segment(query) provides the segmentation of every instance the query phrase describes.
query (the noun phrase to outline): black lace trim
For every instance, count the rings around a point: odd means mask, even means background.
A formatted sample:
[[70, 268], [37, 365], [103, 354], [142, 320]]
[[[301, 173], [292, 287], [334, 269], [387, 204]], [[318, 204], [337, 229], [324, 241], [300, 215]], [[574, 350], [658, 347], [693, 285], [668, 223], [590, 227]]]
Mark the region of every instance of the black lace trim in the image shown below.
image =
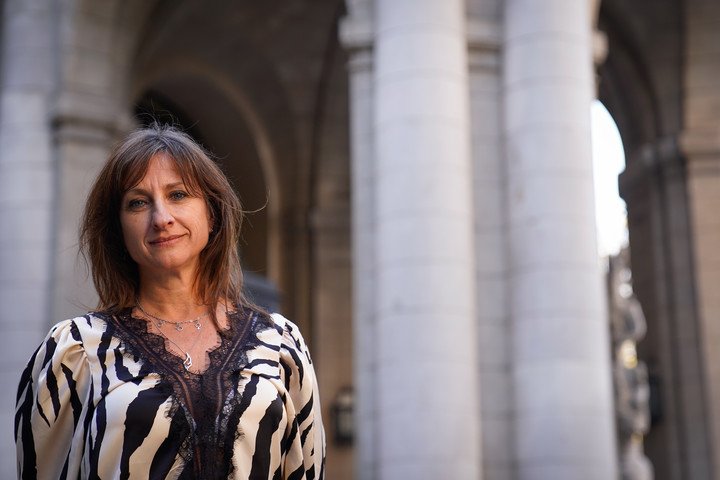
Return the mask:
[[[176, 413], [181, 409], [189, 427], [190, 434], [180, 445], [178, 453], [186, 463], [182, 478], [213, 479], [225, 479], [232, 474], [232, 446], [242, 434], [238, 427], [240, 415], [237, 415], [241, 397], [238, 393], [241, 369], [248, 363], [247, 352], [260, 345], [258, 333], [273, 327], [272, 320], [265, 315], [246, 308], [228, 313], [229, 329], [219, 331], [220, 343], [208, 351], [209, 363], [205, 371], [200, 374], [186, 371], [180, 357], [167, 350], [165, 338], [148, 330], [146, 320], [133, 317], [129, 308], [116, 315], [108, 315], [101, 312], [94, 314], [107, 322], [109, 333], [119, 339], [126, 352], [142, 362], [144, 369], [158, 373], [162, 382], [173, 389], [172, 403], [166, 417], [177, 420]], [[170, 435], [177, 431], [171, 427]]]

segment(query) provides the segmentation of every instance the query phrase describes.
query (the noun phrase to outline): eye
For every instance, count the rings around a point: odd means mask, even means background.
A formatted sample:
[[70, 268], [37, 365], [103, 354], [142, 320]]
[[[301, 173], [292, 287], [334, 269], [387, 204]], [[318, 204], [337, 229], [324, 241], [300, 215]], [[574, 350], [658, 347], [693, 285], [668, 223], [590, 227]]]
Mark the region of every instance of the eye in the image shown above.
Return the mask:
[[181, 190], [177, 190], [170, 193], [170, 198], [173, 200], [182, 200], [190, 196], [187, 192]]
[[131, 210], [136, 210], [140, 209], [146, 205], [148, 203], [143, 199], [132, 199], [127, 202], [127, 208]]

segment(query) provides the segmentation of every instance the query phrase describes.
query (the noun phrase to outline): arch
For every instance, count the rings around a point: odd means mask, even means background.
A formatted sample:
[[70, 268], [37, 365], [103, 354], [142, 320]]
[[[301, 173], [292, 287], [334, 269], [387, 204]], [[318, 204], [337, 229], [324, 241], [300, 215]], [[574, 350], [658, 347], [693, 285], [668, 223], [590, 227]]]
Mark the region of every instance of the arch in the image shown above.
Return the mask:
[[627, 162], [631, 162], [636, 156], [636, 151], [646, 144], [653, 142], [662, 131], [661, 122], [656, 90], [648, 67], [645, 62], [639, 43], [627, 21], [628, 15], [617, 11], [611, 2], [603, 1], [599, 10], [598, 27], [607, 34], [609, 55], [599, 69], [600, 81], [598, 91], [598, 98], [608, 110], [615, 121], [622, 135]]
[[709, 466], [708, 407], [703, 383], [694, 379], [703, 376], [695, 285], [696, 276], [692, 260], [692, 230], [690, 224], [685, 159], [678, 142], [683, 128], [683, 73], [682, 42], [684, 31], [681, 1], [658, 0], [650, 15], [647, 3], [602, 0], [598, 24], [608, 37], [608, 58], [600, 68], [599, 97], [615, 119], [623, 139], [626, 156], [626, 170], [619, 176], [620, 193], [627, 203], [630, 250], [633, 273], [633, 287], [646, 313], [648, 327], [645, 339], [638, 344], [639, 355], [649, 367], [654, 422], [646, 438], [645, 451], [655, 467], [658, 479], [704, 478]]
[[268, 277], [277, 284], [280, 278], [282, 234], [280, 212], [285, 200], [282, 195], [281, 181], [278, 172], [278, 160], [271, 136], [253, 103], [238, 85], [237, 81], [205, 61], [185, 56], [177, 56], [156, 64], [154, 69], [144, 72], [143, 76], [134, 82], [130, 95], [131, 99], [139, 99], [143, 93], [153, 86], [160, 84], [166, 79], [179, 76], [197, 80], [217, 89], [240, 114], [251, 134], [255, 144], [255, 148], [265, 181], [268, 198], [268, 250], [267, 267]]

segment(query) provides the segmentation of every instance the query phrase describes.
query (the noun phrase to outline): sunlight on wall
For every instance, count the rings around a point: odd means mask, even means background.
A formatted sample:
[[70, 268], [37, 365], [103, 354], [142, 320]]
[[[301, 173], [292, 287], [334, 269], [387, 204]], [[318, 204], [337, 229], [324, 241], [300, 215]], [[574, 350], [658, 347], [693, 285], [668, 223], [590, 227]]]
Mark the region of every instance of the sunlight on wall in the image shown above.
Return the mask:
[[618, 174], [625, 169], [625, 160], [621, 137], [614, 121], [602, 103], [596, 100], [593, 104], [591, 110], [592, 140], [594, 175], [596, 221], [598, 240], [598, 255], [602, 258], [618, 253], [623, 246], [627, 245], [628, 239], [626, 204], [620, 197], [618, 191]]

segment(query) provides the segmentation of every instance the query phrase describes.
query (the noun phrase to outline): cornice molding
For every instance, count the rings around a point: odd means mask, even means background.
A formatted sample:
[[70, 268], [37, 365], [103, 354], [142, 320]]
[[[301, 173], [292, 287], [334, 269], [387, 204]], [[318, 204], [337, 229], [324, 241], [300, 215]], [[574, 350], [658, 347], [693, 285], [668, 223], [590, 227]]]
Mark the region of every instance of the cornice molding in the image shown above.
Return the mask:
[[687, 160], [688, 168], [695, 175], [701, 174], [720, 175], [720, 129], [695, 129], [684, 132], [680, 137], [680, 148]]
[[707, 129], [699, 129], [687, 130], [680, 135], [680, 147], [685, 155], [692, 159], [696, 159], [709, 157], [720, 160], [720, 128], [709, 128]]

